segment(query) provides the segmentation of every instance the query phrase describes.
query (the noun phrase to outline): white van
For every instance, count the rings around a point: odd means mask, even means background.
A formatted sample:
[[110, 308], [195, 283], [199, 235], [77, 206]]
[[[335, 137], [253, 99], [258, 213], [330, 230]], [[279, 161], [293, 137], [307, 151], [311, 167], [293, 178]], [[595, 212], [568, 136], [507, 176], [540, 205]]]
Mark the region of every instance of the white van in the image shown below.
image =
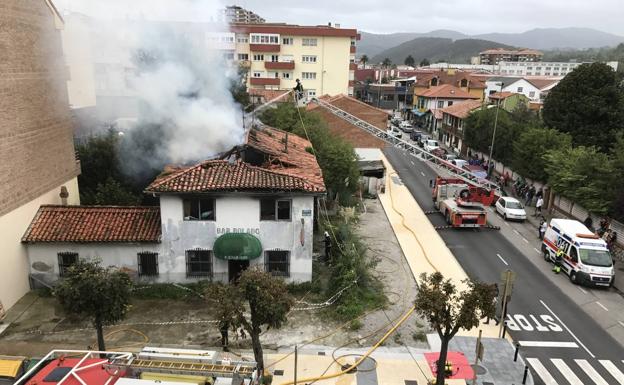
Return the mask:
[[542, 250], [545, 260], [554, 263], [558, 248], [563, 248], [564, 256], [562, 263], [562, 270], [566, 272], [573, 283], [582, 283], [593, 285], [609, 287], [613, 285], [615, 271], [612, 258], [607, 248], [606, 242], [586, 228], [581, 222], [574, 220], [552, 218], [548, 226], [542, 244]]

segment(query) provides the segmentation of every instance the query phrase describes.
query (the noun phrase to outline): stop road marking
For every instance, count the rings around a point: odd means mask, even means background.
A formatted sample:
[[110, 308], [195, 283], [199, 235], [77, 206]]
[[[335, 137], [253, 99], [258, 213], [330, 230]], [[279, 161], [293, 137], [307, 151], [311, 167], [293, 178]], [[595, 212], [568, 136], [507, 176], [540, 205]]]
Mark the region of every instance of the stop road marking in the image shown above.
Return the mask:
[[514, 331], [518, 331], [525, 330], [523, 331], [554, 332], [562, 332], [563, 328], [557, 323], [554, 318], [546, 314], [536, 316], [530, 313], [528, 317], [522, 314], [507, 314], [506, 321], [507, 328]]

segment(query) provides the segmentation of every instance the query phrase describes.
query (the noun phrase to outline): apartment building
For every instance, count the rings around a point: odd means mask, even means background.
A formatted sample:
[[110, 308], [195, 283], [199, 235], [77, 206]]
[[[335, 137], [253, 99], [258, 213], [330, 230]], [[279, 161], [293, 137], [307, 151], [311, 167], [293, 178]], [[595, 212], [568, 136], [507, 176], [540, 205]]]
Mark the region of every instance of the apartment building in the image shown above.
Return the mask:
[[[500, 74], [507, 75], [532, 76], [543, 76], [564, 77], [580, 65], [585, 63], [575, 62], [515, 62], [503, 61], [499, 63], [498, 70]], [[605, 63], [616, 71], [619, 63], [615, 61]]]
[[511, 50], [500, 48], [495, 49], [490, 49], [479, 53], [480, 64], [492, 65], [503, 61], [510, 62], [536, 62], [541, 61], [543, 54], [542, 52], [535, 50], [527, 49], [515, 50]]
[[0, 171], [0, 265], [0, 320], [4, 309], [8, 309], [29, 290], [29, 269], [26, 250], [21, 243], [21, 238], [41, 204], [79, 203], [77, 177], [80, 169], [75, 157], [66, 83], [69, 75], [63, 59], [60, 31], [63, 26], [63, 19], [49, 0], [3, 0], [0, 6], [0, 23], [3, 27], [3, 32], [0, 36], [0, 45], [5, 53], [0, 71]]
[[221, 10], [221, 20], [228, 23], [265, 23], [265, 19], [253, 12], [236, 5], [231, 6], [227, 6]]
[[250, 89], [288, 90], [294, 88], [296, 79], [300, 79], [308, 96], [333, 95], [344, 94], [353, 95], [354, 73], [357, 66], [355, 62], [356, 43], [359, 37], [356, 29], [345, 29], [338, 26], [304, 26], [281, 24], [232, 24], [229, 33], [222, 34], [222, 48], [225, 52], [226, 58], [231, 58], [248, 67], [249, 73], [247, 82]]

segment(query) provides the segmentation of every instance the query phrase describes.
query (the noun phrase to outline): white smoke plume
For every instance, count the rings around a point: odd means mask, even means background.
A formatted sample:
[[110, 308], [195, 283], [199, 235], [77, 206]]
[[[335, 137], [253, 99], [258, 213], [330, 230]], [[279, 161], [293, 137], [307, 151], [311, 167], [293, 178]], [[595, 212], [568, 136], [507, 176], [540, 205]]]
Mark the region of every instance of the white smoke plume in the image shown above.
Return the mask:
[[[124, 165], [131, 174], [142, 174], [145, 168], [157, 169], [168, 163], [185, 164], [206, 159], [241, 142], [243, 134], [241, 106], [234, 102], [230, 92], [231, 83], [237, 79], [237, 69], [223, 58], [223, 51], [208, 37], [216, 31], [227, 32], [227, 25], [218, 23], [218, 10], [224, 6], [215, 0], [106, 0], [56, 0], [60, 8], [87, 15], [95, 41], [91, 47], [95, 63], [95, 77], [105, 82], [115, 82], [97, 71], [119, 65], [125, 86], [138, 101], [137, 123], [124, 132], [120, 156]], [[111, 118], [125, 118], [127, 98], [120, 98], [115, 108], [120, 112], [116, 117], [114, 109]]]

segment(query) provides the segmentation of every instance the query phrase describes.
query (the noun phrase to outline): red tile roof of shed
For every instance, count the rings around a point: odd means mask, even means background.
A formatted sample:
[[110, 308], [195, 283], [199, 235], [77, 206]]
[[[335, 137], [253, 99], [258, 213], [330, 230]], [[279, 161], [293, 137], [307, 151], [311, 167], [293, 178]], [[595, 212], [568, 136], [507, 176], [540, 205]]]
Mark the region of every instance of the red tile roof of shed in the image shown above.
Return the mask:
[[482, 102], [479, 100], [468, 100], [460, 103], [456, 103], [451, 106], [446, 107], [440, 110], [441, 112], [457, 117], [461, 119], [465, 118], [474, 110], [482, 107]]
[[120, 206], [76, 206], [42, 205], [38, 211], [23, 237], [21, 242], [160, 242], [161, 234], [160, 207]]
[[437, 86], [433, 86], [427, 89], [421, 90], [416, 90], [416, 96], [420, 96], [430, 98], [446, 98], [469, 99], [479, 99], [479, 97], [471, 94], [457, 87], [447, 84]]

